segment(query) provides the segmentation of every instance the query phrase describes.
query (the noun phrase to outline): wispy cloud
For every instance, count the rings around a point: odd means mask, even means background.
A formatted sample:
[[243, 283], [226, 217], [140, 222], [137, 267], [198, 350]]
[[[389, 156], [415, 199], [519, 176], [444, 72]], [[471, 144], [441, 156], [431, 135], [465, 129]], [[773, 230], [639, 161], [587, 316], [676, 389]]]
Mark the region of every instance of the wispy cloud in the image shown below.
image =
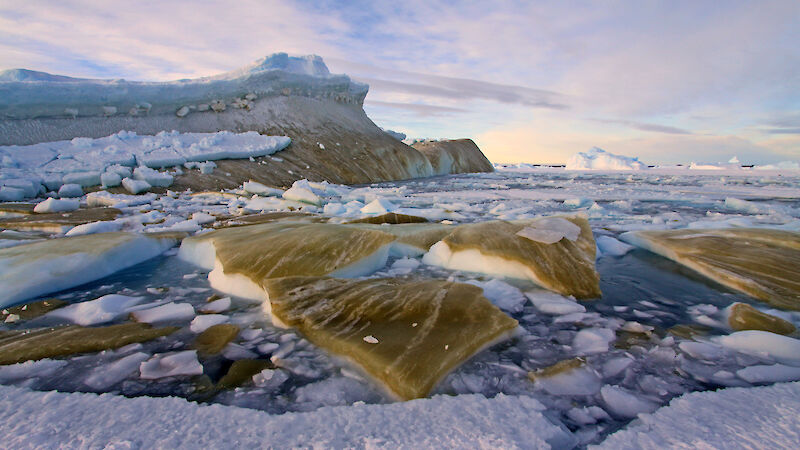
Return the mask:
[[[437, 0], [376, 1], [372, 0], [243, 0], [228, 2], [210, 0], [126, 1], [69, 0], [38, 2], [0, 1], [0, 69], [22, 67], [73, 76], [161, 80], [201, 76], [232, 70], [274, 51], [322, 55], [335, 73], [348, 73], [371, 84], [367, 110], [380, 125], [395, 129], [412, 129], [423, 135], [477, 135], [516, 127], [536, 129], [546, 124], [578, 142], [600, 144], [624, 138], [644, 147], [642, 153], [679, 137], [730, 150], [732, 141], [698, 138], [702, 135], [734, 136], [753, 144], [752, 151], [776, 149], [800, 158], [794, 139], [800, 123], [791, 120], [800, 102], [800, 59], [798, 55], [800, 3], [796, 0], [702, 2], [679, 0], [672, 2], [628, 2], [610, 6], [605, 2], [575, 4], [558, 1], [527, 2], [515, 0], [492, 2]], [[532, 141], [517, 140], [513, 144], [532, 159], [546, 153], [573, 151]], [[613, 121], [588, 123], [585, 117], [614, 117]], [[762, 120], [775, 115], [772, 124]]]
[[413, 112], [421, 116], [430, 117], [446, 114], [468, 112], [464, 109], [443, 106], [413, 103], [389, 102], [374, 100], [368, 100], [365, 105], [369, 106], [376, 105], [390, 108], [394, 108]]

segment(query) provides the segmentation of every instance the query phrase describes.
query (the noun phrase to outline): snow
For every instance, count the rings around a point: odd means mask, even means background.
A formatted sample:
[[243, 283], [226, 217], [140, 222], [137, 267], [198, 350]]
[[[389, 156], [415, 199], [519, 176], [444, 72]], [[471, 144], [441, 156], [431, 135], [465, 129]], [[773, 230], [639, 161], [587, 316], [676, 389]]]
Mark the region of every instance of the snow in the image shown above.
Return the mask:
[[141, 362], [140, 367], [140, 377], [143, 379], [156, 379], [174, 376], [182, 376], [201, 375], [203, 372], [203, 367], [199, 362], [197, 358], [197, 352], [193, 350], [159, 354], [154, 355], [146, 361]]
[[573, 350], [576, 355], [588, 355], [607, 352], [609, 348], [609, 344], [616, 339], [614, 331], [606, 328], [584, 328], [577, 333], [572, 343]]
[[225, 315], [217, 314], [206, 314], [197, 316], [190, 322], [190, 330], [194, 333], [201, 333], [212, 326], [229, 322], [229, 317]]
[[195, 312], [193, 306], [187, 303], [169, 303], [149, 309], [138, 310], [131, 313], [135, 321], [153, 324], [154, 323], [176, 321], [187, 321], [195, 317]]
[[636, 449], [695, 448], [795, 448], [800, 440], [800, 424], [796, 419], [800, 411], [800, 383], [789, 383], [757, 388], [729, 388], [716, 391], [690, 393], [672, 400], [668, 406], [663, 407], [651, 414], [641, 414], [638, 421], [608, 437], [598, 448], [620, 450]]
[[34, 207], [34, 213], [48, 213], [67, 212], [76, 210], [79, 208], [80, 204], [78, 200], [68, 199], [61, 199], [50, 198], [38, 204]]
[[597, 147], [594, 147], [587, 152], [580, 152], [569, 158], [566, 164], [566, 170], [638, 170], [645, 169], [648, 167], [637, 160], [639, 159], [610, 153]]
[[744, 353], [767, 357], [783, 364], [800, 367], [800, 340], [786, 336], [759, 330], [746, 330], [732, 333], [726, 336], [715, 337], [715, 341], [724, 347]]
[[133, 297], [115, 294], [109, 294], [96, 299], [66, 306], [55, 310], [47, 314], [48, 317], [63, 319], [75, 324], [84, 326], [101, 324], [112, 321], [129, 311], [130, 307], [137, 305], [143, 300], [143, 297]]
[[63, 447], [164, 447], [173, 448], [192, 447], [291, 448], [300, 447], [333, 448], [397, 447], [408, 448], [572, 448], [578, 441], [564, 426], [543, 414], [545, 406], [533, 398], [501, 395], [488, 399], [480, 395], [444, 396], [384, 405], [359, 405], [339, 407], [325, 407], [313, 412], [276, 415], [231, 406], [199, 404], [176, 398], [128, 398], [107, 394], [101, 395], [80, 393], [32, 392], [24, 388], [1, 386], [0, 391], [0, 427], [4, 436], [4, 445], [10, 447], [45, 447], [56, 442]]
[[[76, 249], [67, 253], [56, 253], [60, 245], [59, 240], [47, 240], [0, 250], [0, 284], [3, 288], [0, 292], [0, 306], [4, 306], [94, 281], [159, 255], [176, 244], [174, 239], [150, 238], [144, 236], [131, 234], [119, 234], [110, 238], [105, 235], [100, 235], [104, 241], [109, 239], [115, 244], [98, 250], [91, 239], [86, 241], [87, 249], [80, 251]], [[62, 239], [81, 239], [85, 237], [70, 237]]]

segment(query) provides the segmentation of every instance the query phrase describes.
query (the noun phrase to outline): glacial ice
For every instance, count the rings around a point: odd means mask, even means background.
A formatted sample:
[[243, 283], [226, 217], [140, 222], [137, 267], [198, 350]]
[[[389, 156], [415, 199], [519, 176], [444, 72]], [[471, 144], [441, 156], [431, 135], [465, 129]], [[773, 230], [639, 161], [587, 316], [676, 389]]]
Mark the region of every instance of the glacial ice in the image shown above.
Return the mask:
[[577, 153], [568, 159], [566, 166], [566, 170], [638, 170], [645, 169], [648, 167], [637, 160], [639, 158], [632, 158], [625, 156], [609, 153], [597, 147], [594, 147], [586, 152], [581, 152]]

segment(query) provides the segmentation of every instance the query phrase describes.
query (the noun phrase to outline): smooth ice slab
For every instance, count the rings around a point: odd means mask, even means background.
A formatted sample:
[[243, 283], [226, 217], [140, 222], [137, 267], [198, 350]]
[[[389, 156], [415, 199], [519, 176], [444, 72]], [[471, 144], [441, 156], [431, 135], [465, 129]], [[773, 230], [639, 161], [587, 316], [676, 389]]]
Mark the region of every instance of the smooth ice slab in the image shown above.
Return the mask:
[[[455, 270], [462, 270], [529, 280], [551, 290], [578, 298], [591, 298], [600, 296], [599, 278], [594, 265], [596, 247], [588, 220], [580, 217], [563, 218], [545, 218], [511, 222], [501, 221], [492, 221], [459, 226], [443, 239], [432, 247], [422, 260], [427, 264], [440, 266]], [[548, 236], [550, 243], [540, 242], [545, 239], [537, 234], [537, 239], [531, 239], [532, 232], [549, 231]], [[578, 228], [579, 233], [576, 237], [573, 227]]]
[[209, 275], [212, 287], [227, 293], [257, 300], [265, 299], [260, 284], [262, 279], [292, 276], [316, 276], [329, 275], [347, 278], [367, 275], [385, 266], [391, 244], [395, 238], [388, 233], [339, 225], [295, 222], [279, 222], [221, 229], [183, 240], [179, 254], [182, 259], [213, 270]]
[[291, 277], [265, 280], [264, 287], [268, 293], [273, 315], [286, 325], [297, 328], [308, 340], [319, 346], [354, 362], [396, 396], [405, 400], [426, 396], [441, 378], [483, 348], [509, 335], [517, 326], [517, 322], [489, 302], [482, 294], [482, 289], [472, 285], [435, 280], [405, 281], [394, 279], [347, 280], [324, 278]]
[[747, 228], [728, 228], [724, 229], [689, 229], [669, 231], [645, 231], [625, 233], [620, 237], [625, 241], [651, 251], [692, 269], [709, 278], [727, 287], [742, 292], [779, 308], [800, 310], [800, 233], [773, 229]]
[[150, 237], [129, 233], [107, 233], [47, 240], [0, 250], [0, 298], [0, 306], [6, 306], [42, 295], [63, 290], [105, 277], [113, 273], [156, 256], [175, 245], [176, 240], [172, 238]]

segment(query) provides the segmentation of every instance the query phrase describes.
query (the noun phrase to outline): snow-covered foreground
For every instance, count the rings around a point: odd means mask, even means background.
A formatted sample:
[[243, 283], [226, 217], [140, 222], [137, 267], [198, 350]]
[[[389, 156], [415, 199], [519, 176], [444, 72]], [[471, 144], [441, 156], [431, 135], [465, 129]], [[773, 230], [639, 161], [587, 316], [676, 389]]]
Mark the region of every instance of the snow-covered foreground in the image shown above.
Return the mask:
[[[311, 447], [320, 448], [569, 448], [577, 443], [576, 437], [562, 426], [553, 423], [544, 412], [544, 406], [533, 398], [499, 395], [490, 400], [480, 395], [444, 396], [387, 405], [361, 405], [322, 408], [314, 412], [277, 415], [222, 405], [200, 405], [175, 398], [128, 398], [107, 394], [103, 395], [30, 391], [24, 388], [0, 387], [0, 426], [5, 446], [17, 448], [47, 448], [57, 442], [61, 447], [102, 448], [201, 448]], [[793, 448], [800, 439], [800, 423], [795, 419], [800, 412], [800, 382], [755, 388], [731, 388], [718, 391], [687, 394], [652, 414], [644, 414], [628, 428], [612, 435], [597, 448], [607, 449], [658, 449], [690, 446], [709, 448]]]
[[[166, 445], [193, 445], [187, 436], [203, 445], [236, 429], [243, 446], [262, 445], [272, 429], [278, 446], [304, 445], [343, 446], [535, 446], [543, 442], [565, 447], [597, 443], [626, 425], [642, 431], [635, 418], [642, 413], [656, 436], [653, 445], [673, 442], [653, 424], [668, 420], [675, 427], [683, 399], [666, 409], [657, 410], [683, 394], [727, 387], [744, 387], [715, 394], [689, 394], [686, 401], [716, 404], [724, 412], [736, 396], [757, 414], [776, 404], [792, 418], [798, 406], [796, 384], [753, 393], [756, 386], [800, 379], [800, 363], [793, 350], [800, 342], [795, 331], [786, 336], [759, 330], [736, 331], [729, 321], [735, 304], [745, 304], [784, 328], [800, 326], [800, 313], [774, 308], [719, 285], [668, 260], [619, 241], [622, 233], [640, 230], [702, 229], [749, 227], [800, 231], [800, 177], [793, 172], [747, 171], [698, 172], [690, 169], [595, 172], [519, 168], [495, 173], [452, 176], [361, 186], [347, 186], [301, 181], [285, 191], [253, 183], [225, 192], [118, 195], [102, 192], [79, 196], [80, 212], [91, 206], [115, 206], [120, 212], [117, 218], [47, 229], [12, 229], [13, 219], [4, 222], [0, 246], [13, 249], [25, 242], [119, 231], [143, 234], [169, 232], [172, 240], [186, 233], [200, 237], [212, 227], [268, 220], [262, 213], [280, 212], [292, 220], [310, 220], [338, 224], [391, 212], [424, 218], [437, 223], [410, 225], [450, 229], [458, 225], [497, 219], [510, 221], [555, 215], [587, 217], [597, 245], [600, 299], [579, 302], [503, 272], [488, 258], [466, 269], [437, 263], [436, 239], [423, 245], [411, 240], [393, 243], [359, 265], [359, 281], [380, 278], [449, 280], [477, 285], [487, 299], [520, 324], [513, 338], [479, 352], [436, 384], [432, 399], [396, 404], [362, 372], [317, 347], [297, 331], [273, 325], [258, 291], [239, 296], [217, 288], [247, 286], [247, 280], [219, 276], [213, 249], [171, 249], [144, 262], [84, 285], [58, 283], [75, 279], [71, 274], [52, 271], [50, 283], [59, 287], [46, 297], [77, 304], [28, 320], [24, 311], [7, 309], [1, 330], [9, 332], [71, 323], [92, 326], [128, 323], [129, 319], [176, 330], [163, 337], [100, 352], [61, 356], [0, 366], [0, 383], [40, 391], [113, 393], [119, 397], [35, 393], [11, 387], [0, 391], [11, 402], [24, 404], [26, 417], [44, 414], [48, 432], [9, 417], [4, 423], [13, 437], [39, 439], [30, 445], [64, 441], [81, 446], [79, 434], [134, 447], [151, 443], [141, 430], [153, 429], [153, 440], [178, 426]], [[84, 416], [88, 425], [95, 419], [99, 425], [84, 429], [80, 418], [56, 413], [61, 404], [98, 412], [118, 409], [122, 423], [144, 407], [162, 412], [170, 426], [142, 423], [136, 436], [107, 424], [113, 417]], [[578, 239], [565, 219], [540, 227], [533, 224], [520, 231], [523, 238], [546, 245]], [[198, 337], [214, 327], [221, 332], [234, 330], [216, 354], [204, 355]], [[263, 363], [234, 385], [224, 380], [235, 360]], [[714, 415], [709, 405], [707, 429], [721, 426], [739, 433], [737, 415]], [[179, 399], [152, 399], [164, 395], [220, 404], [200, 407]], [[793, 430], [777, 423], [776, 445]], [[675, 434], [675, 442], [692, 442], [693, 436]], [[369, 225], [369, 230], [392, 230], [395, 225]], [[362, 341], [373, 346], [380, 336], [371, 334]], [[766, 434], [764, 427], [740, 431]], [[647, 445], [642, 435], [628, 440]], [[9, 207], [7, 217], [21, 217]], [[418, 425], [423, 433], [407, 433]]]

